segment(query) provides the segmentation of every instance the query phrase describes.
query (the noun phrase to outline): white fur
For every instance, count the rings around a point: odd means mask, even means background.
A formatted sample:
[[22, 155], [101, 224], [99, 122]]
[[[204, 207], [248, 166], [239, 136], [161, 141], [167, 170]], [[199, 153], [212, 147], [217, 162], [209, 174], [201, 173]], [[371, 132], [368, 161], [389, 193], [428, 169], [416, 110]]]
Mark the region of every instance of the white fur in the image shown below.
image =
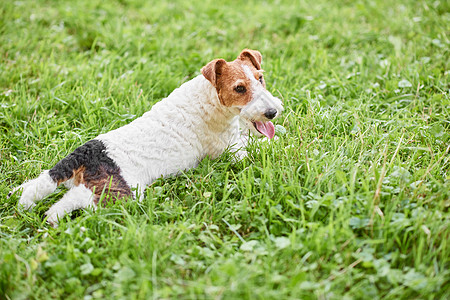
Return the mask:
[[[100, 135], [96, 138], [104, 143], [108, 155], [121, 168], [121, 174], [130, 187], [138, 189], [136, 195], [142, 199], [146, 187], [159, 177], [171, 175], [197, 166], [200, 161], [207, 156], [213, 159], [219, 156], [229, 147], [240, 159], [246, 155], [245, 148], [249, 137], [241, 134], [239, 126], [240, 117], [254, 133], [260, 135], [253, 126], [252, 121], [257, 120], [266, 121], [264, 114], [268, 108], [276, 108], [278, 114], [282, 111], [281, 101], [270, 94], [252, 75], [248, 66], [243, 66], [247, 76], [252, 80], [252, 89], [253, 99], [244, 107], [226, 107], [221, 104], [214, 86], [202, 75], [198, 76], [176, 89], [166, 98], [154, 105], [151, 110], [129, 124], [115, 130]], [[72, 179], [64, 183], [69, 190], [60, 201], [55, 204], [46, 212], [48, 222], [54, 225], [66, 214], [76, 209], [94, 206], [92, 191], [82, 185], [74, 186]], [[20, 186], [24, 191], [18, 203], [28, 209], [33, 207], [35, 202], [48, 195], [56, 189], [56, 184], [45, 171], [36, 179], [27, 182]]]
[[159, 177], [175, 174], [181, 171], [195, 167], [204, 157], [208, 156], [214, 159], [224, 152], [226, 148], [231, 146], [233, 150], [237, 150], [244, 145], [240, 138], [238, 109], [221, 105], [214, 87], [201, 74], [190, 81], [185, 83], [163, 100], [155, 104], [151, 110], [129, 124], [97, 137], [106, 145], [108, 155], [116, 162], [122, 171], [122, 175], [131, 187], [141, 186], [141, 191]]
[[44, 171], [35, 179], [27, 181], [18, 187], [13, 190], [12, 193], [18, 190], [23, 189], [21, 197], [19, 201], [19, 207], [21, 207], [28, 210], [32, 208], [36, 205], [35, 203], [41, 200], [45, 197], [53, 192], [57, 188], [57, 183], [53, 181], [51, 177], [49, 176], [48, 171]]
[[77, 186], [72, 188], [56, 203], [45, 213], [47, 216], [47, 222], [54, 226], [57, 226], [58, 222], [65, 214], [73, 211], [73, 210], [90, 207], [96, 208], [95, 204], [93, 200], [93, 194], [91, 190], [81, 184]]

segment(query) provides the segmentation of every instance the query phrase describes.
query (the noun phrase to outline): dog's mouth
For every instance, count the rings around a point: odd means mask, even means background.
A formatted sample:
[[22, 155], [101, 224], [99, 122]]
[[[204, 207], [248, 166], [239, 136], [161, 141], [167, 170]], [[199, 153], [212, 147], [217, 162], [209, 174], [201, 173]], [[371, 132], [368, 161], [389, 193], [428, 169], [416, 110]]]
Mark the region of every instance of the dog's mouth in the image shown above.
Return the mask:
[[274, 137], [275, 133], [275, 128], [272, 122], [268, 121], [269, 122], [253, 121], [252, 122], [252, 123], [256, 130], [263, 135], [270, 139], [271, 139]]

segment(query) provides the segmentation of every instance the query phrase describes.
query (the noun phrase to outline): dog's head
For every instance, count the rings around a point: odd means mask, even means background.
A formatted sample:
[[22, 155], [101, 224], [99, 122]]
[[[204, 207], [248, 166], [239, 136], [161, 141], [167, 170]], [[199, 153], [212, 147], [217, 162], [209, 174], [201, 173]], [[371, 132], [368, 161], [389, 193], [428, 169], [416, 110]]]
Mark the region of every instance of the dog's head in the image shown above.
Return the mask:
[[241, 121], [256, 135], [263, 135], [269, 138], [273, 138], [275, 131], [271, 120], [279, 116], [283, 109], [281, 101], [266, 90], [266, 85], [263, 76], [263, 71], [261, 68], [262, 57], [259, 51], [254, 50], [244, 49], [234, 61], [228, 62], [223, 59], [215, 59], [202, 68], [202, 75], [216, 88], [217, 94], [221, 104], [231, 109], [241, 116]]

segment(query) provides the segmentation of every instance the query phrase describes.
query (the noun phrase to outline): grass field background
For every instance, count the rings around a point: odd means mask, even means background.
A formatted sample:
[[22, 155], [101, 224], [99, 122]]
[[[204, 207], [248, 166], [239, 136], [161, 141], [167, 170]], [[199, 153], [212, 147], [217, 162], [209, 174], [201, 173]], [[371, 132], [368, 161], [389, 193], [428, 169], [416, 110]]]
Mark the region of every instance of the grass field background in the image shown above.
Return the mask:
[[[449, 281], [450, 129], [449, 68], [450, 5], [445, 1], [178, 1], [37, 1], [0, 1], [0, 298], [13, 299], [84, 298], [169, 299], [450, 299]], [[268, 89], [284, 100], [285, 112], [276, 122], [287, 129], [275, 142], [250, 144], [248, 158], [232, 165], [229, 153], [216, 160], [204, 160], [198, 168], [175, 178], [160, 179], [149, 188], [143, 202], [116, 203], [98, 211], [77, 212], [65, 218], [55, 230], [44, 221], [44, 212], [64, 193], [63, 189], [41, 202], [31, 213], [17, 210], [17, 195], [6, 200], [8, 190], [48, 169], [82, 143], [138, 117], [182, 83], [198, 75], [201, 67], [214, 58], [233, 60], [244, 47], [261, 50]]]

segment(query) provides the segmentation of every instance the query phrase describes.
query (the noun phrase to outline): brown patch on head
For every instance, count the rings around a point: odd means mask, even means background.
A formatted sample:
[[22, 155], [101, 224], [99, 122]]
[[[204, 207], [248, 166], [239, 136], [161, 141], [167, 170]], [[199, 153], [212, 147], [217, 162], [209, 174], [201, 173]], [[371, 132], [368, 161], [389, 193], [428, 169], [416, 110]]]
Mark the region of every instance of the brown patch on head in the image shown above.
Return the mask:
[[216, 80], [221, 74], [222, 66], [226, 64], [227, 62], [223, 59], [215, 59], [202, 68], [201, 71], [204, 77], [208, 80], [215, 86], [216, 86], [217, 80]]
[[242, 60], [242, 61], [249, 60], [254, 66], [257, 70], [260, 70], [261, 69], [262, 57], [261, 53], [259, 51], [255, 50], [248, 49], [244, 49], [240, 54], [237, 59]]
[[252, 100], [252, 82], [247, 76], [244, 71], [243, 66], [247, 66], [250, 70], [255, 78], [257, 80], [265, 87], [265, 83], [262, 74], [261, 66], [262, 58], [261, 53], [255, 50], [244, 49], [235, 61], [227, 62], [222, 59], [217, 59], [212, 61], [202, 68], [202, 73], [205, 78], [211, 82], [216, 89], [221, 104], [229, 107], [234, 106], [242, 107]]

